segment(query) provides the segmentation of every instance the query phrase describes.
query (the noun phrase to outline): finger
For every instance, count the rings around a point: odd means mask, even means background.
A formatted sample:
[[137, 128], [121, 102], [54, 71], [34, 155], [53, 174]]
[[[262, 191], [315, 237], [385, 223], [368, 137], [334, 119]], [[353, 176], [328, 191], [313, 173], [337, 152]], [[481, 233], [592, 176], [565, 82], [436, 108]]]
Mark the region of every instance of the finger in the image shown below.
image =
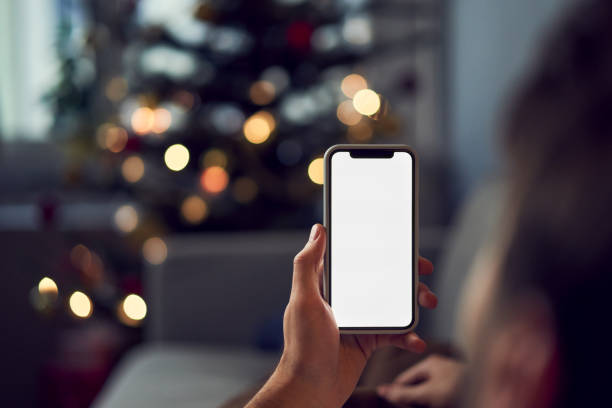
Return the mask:
[[379, 334], [377, 338], [376, 347], [393, 346], [416, 353], [421, 353], [425, 351], [426, 347], [426, 343], [414, 332], [412, 332], [405, 334]]
[[398, 375], [393, 381], [394, 384], [401, 384], [406, 385], [419, 383], [423, 381], [428, 379], [429, 377], [425, 361], [427, 361], [427, 358], [414, 365], [408, 369]]
[[437, 306], [438, 300], [437, 296], [430, 290], [426, 284], [419, 282], [418, 291], [418, 301], [420, 305], [426, 308], [432, 309]]
[[421, 275], [431, 275], [434, 269], [433, 263], [427, 259], [423, 257], [419, 256], [418, 261], [418, 273]]
[[325, 228], [319, 224], [313, 225], [309, 239], [305, 246], [294, 258], [294, 266], [292, 288], [292, 295], [303, 294], [310, 295], [319, 293], [319, 275], [317, 269], [323, 256], [325, 249]]
[[414, 386], [408, 386], [396, 384], [390, 384], [377, 387], [377, 394], [391, 403], [404, 405], [411, 404], [420, 404], [424, 405], [428, 403], [426, 396], [427, 387], [422, 385]]

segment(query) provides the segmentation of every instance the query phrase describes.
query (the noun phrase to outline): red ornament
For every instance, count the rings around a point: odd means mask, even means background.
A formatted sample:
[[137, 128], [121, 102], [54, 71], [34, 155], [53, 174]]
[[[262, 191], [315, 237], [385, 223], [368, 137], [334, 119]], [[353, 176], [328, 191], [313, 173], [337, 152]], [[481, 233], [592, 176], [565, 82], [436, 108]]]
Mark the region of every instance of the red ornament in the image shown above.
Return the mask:
[[295, 21], [289, 25], [286, 35], [287, 35], [287, 41], [289, 46], [299, 51], [306, 51], [310, 50], [310, 46], [311, 38], [313, 31], [313, 27], [310, 23], [302, 21]]

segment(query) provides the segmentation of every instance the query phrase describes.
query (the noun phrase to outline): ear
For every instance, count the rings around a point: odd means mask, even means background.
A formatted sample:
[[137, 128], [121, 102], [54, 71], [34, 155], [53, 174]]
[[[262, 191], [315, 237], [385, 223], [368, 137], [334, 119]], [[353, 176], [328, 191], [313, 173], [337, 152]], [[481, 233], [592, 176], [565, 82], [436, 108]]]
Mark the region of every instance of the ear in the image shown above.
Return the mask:
[[558, 358], [558, 350], [553, 315], [549, 306], [541, 298], [532, 297], [522, 300], [508, 313], [506, 319], [496, 327], [491, 329], [489, 340], [486, 343], [486, 352], [476, 406], [505, 408], [518, 407], [550, 407], [554, 402], [554, 398], [557, 393], [559, 371]]

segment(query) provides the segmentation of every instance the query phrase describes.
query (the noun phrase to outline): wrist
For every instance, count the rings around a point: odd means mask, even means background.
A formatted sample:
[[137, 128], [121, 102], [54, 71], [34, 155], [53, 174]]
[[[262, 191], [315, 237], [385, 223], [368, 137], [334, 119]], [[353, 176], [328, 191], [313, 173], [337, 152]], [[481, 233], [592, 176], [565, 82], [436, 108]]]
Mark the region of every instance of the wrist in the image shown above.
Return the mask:
[[323, 390], [316, 389], [317, 387], [307, 383], [297, 376], [284, 373], [278, 367], [266, 383], [249, 403], [245, 408], [284, 408], [288, 407], [295, 408], [332, 408], [333, 404], [325, 401]]

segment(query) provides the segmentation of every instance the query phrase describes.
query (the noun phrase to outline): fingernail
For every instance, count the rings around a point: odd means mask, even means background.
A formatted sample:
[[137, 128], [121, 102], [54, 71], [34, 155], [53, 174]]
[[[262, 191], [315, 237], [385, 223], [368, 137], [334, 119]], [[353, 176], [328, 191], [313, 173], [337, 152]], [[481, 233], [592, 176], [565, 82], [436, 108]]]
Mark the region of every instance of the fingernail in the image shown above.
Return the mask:
[[428, 303], [432, 304], [433, 307], [436, 307], [438, 302], [437, 296], [434, 294], [430, 292], [431, 293], [427, 293], [426, 298], [427, 296]]
[[387, 391], [388, 387], [384, 385], [381, 385], [377, 387], [376, 390], [379, 395], [384, 395]]
[[318, 224], [314, 224], [311, 230], [309, 241], [315, 241], [318, 237], [320, 234], [320, 229]]
[[417, 337], [415, 337], [410, 334], [409, 333], [406, 337], [406, 341], [408, 345], [412, 348], [413, 352], [421, 353], [425, 351], [426, 346], [424, 342], [420, 339]]

